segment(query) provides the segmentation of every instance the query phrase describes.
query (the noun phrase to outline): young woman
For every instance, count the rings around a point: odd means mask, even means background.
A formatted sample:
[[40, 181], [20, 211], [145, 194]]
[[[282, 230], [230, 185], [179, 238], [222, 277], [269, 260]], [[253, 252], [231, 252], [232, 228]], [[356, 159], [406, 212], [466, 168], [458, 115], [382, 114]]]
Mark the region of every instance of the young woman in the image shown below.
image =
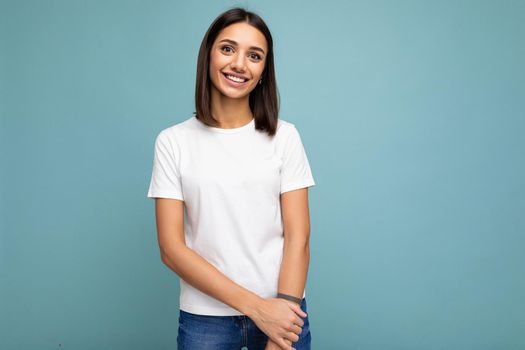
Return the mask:
[[275, 78], [272, 37], [266, 25], [258, 15], [240, 8], [234, 8], [220, 15], [211, 25], [204, 37], [199, 52], [197, 70], [195, 115], [160, 132], [156, 138], [152, 176], [147, 197], [156, 198], [156, 215], [158, 238], [162, 261], [180, 277], [180, 309], [177, 341], [179, 350], [218, 349], [310, 349], [311, 337], [304, 292], [309, 262], [309, 230], [308, 188], [315, 184], [300, 136], [294, 125], [278, 118], [279, 103]]

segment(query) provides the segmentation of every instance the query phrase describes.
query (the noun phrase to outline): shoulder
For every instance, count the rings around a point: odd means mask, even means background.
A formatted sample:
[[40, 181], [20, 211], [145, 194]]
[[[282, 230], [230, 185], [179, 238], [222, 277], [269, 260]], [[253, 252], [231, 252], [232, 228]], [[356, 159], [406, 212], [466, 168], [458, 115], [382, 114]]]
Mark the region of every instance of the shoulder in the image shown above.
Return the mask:
[[196, 123], [197, 119], [192, 115], [192, 116], [182, 121], [164, 128], [159, 131], [157, 135], [157, 139], [164, 141], [174, 142], [179, 141], [184, 138], [184, 135], [188, 134], [191, 130], [195, 130], [198, 126]]
[[278, 119], [276, 134], [279, 138], [288, 138], [297, 132], [297, 130], [295, 124], [283, 119]]
[[286, 120], [279, 119], [277, 128], [276, 135], [277, 140], [281, 140], [282, 143], [294, 143], [301, 142], [301, 137], [299, 132], [295, 124]]
[[281, 129], [285, 130], [289, 130], [290, 128], [294, 128], [295, 126], [294, 124], [284, 119], [279, 118], [277, 124], [277, 130]]

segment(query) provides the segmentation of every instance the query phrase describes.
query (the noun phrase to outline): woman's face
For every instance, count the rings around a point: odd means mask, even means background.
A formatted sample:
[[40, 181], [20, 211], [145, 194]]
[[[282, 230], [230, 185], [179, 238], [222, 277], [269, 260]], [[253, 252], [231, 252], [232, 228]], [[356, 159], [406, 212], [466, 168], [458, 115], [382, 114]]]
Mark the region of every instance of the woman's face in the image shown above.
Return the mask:
[[[225, 27], [219, 34], [215, 40], [210, 53], [210, 59], [209, 72], [212, 83], [212, 90], [214, 89], [223, 95], [232, 98], [241, 98], [246, 96], [256, 87], [263, 72], [265, 66], [267, 50], [267, 43], [263, 34], [256, 28], [246, 23], [240, 22]], [[242, 78], [245, 82], [231, 81], [236, 77]], [[227, 77], [227, 75], [234, 75], [235, 77]]]

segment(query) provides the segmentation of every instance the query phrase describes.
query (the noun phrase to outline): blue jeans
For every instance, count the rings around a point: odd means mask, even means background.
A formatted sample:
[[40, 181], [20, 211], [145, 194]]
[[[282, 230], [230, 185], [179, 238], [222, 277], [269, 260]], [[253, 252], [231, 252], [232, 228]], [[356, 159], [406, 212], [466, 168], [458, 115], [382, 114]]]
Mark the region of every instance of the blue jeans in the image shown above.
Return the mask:
[[[200, 315], [194, 314], [179, 310], [179, 324], [177, 340], [177, 350], [205, 350], [209, 349], [220, 350], [239, 350], [245, 346], [250, 350], [264, 350], [268, 340], [268, 336], [260, 330], [252, 320], [247, 315], [231, 316], [222, 316]], [[292, 342], [292, 347], [298, 350], [311, 350], [311, 337], [308, 316], [303, 319], [304, 323], [301, 333], [297, 342]], [[307, 312], [306, 298], [302, 298], [301, 309], [305, 312]]]

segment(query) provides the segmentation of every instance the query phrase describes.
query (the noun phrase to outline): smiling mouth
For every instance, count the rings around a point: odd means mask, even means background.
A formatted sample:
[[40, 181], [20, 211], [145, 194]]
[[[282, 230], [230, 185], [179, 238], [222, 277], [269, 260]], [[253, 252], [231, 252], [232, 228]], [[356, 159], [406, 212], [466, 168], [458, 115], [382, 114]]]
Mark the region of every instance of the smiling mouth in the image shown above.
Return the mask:
[[227, 78], [225, 79], [227, 79], [233, 82], [238, 83], [244, 83], [248, 81], [248, 79], [239, 78], [225, 73], [222, 74]]

